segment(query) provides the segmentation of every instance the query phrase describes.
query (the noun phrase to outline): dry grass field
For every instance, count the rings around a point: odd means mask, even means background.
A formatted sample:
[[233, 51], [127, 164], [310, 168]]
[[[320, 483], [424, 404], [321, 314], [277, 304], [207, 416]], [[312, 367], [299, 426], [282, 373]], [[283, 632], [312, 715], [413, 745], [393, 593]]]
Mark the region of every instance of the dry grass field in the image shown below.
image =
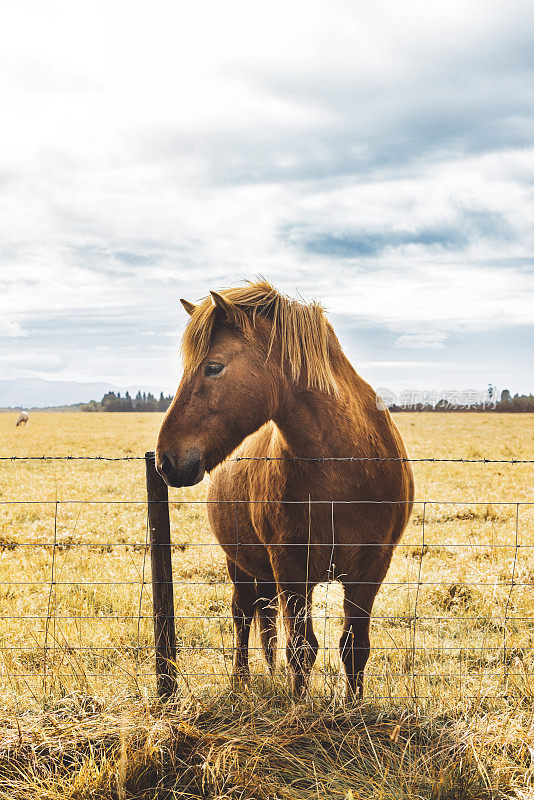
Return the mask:
[[[528, 464], [414, 463], [417, 506], [374, 607], [366, 703], [361, 707], [344, 707], [337, 649], [342, 620], [340, 587], [335, 583], [315, 589], [313, 610], [320, 649], [309, 698], [296, 708], [287, 696], [282, 659], [277, 678], [271, 682], [253, 639], [253, 686], [238, 696], [228, 690], [232, 654], [232, 625], [224, 559], [209, 530], [204, 501], [205, 485], [170, 492], [180, 697], [163, 711], [154, 700], [151, 600], [143, 461], [0, 461], [0, 778], [0, 797], [94, 797], [433, 798], [534, 797], [534, 543], [533, 466]], [[133, 457], [153, 448], [161, 417], [156, 414], [35, 414], [25, 429], [15, 429], [15, 415], [0, 414], [0, 455], [95, 455]], [[534, 418], [530, 415], [464, 414], [399, 414], [396, 419], [411, 458], [534, 459]]]

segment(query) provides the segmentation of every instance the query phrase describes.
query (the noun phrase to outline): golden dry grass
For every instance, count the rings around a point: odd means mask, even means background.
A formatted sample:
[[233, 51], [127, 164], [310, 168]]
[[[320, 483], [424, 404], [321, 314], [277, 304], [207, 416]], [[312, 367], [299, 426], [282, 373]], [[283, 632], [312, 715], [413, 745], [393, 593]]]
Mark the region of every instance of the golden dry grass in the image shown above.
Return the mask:
[[[152, 705], [154, 691], [149, 561], [147, 557], [143, 462], [0, 461], [0, 694], [5, 723], [0, 752], [19, 755], [0, 762], [1, 772], [11, 788], [6, 795], [86, 797], [84, 785], [100, 796], [345, 797], [352, 788], [355, 797], [527, 797], [533, 782], [532, 718], [534, 647], [534, 512], [531, 504], [532, 464], [415, 464], [417, 506], [375, 605], [367, 688], [368, 704], [362, 709], [343, 709], [337, 647], [341, 623], [341, 594], [338, 585], [316, 587], [313, 606], [319, 642], [324, 646], [314, 669], [311, 698], [295, 711], [286, 695], [282, 661], [276, 683], [266, 680], [264, 664], [254, 648], [252, 692], [236, 698], [227, 692], [232, 645], [229, 593], [222, 553], [209, 531], [203, 502], [205, 486], [171, 491], [178, 662], [183, 707], [163, 712]], [[14, 429], [14, 415], [1, 414], [1, 455], [141, 455], [153, 446], [161, 418], [158, 414], [33, 414], [26, 429]], [[462, 414], [401, 414], [396, 417], [411, 457], [534, 459], [532, 415]], [[191, 752], [191, 771], [184, 779], [180, 758]], [[19, 775], [28, 747], [33, 754]], [[159, 779], [167, 794], [155, 795]]]

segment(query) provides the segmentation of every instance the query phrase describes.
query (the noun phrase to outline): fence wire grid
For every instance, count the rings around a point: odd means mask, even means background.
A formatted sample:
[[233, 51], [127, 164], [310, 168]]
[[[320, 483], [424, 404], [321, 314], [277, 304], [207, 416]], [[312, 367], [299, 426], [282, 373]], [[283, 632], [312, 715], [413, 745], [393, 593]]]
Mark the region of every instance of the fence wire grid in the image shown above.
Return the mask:
[[[371, 654], [366, 671], [366, 697], [379, 701], [432, 700], [447, 702], [459, 697], [499, 702], [512, 695], [531, 698], [534, 658], [534, 503], [526, 501], [451, 500], [435, 499], [415, 500], [411, 519], [376, 598], [371, 619]], [[83, 691], [131, 689], [153, 692], [155, 682], [155, 663], [148, 513], [144, 484], [138, 475], [137, 498], [82, 498], [0, 499], [0, 691], [36, 695]], [[233, 585], [228, 575], [224, 553], [208, 526], [203, 487], [192, 487], [169, 501], [176, 641], [176, 669], [180, 689], [224, 686], [230, 679], [235, 649], [231, 604]], [[337, 506], [375, 502], [363, 499], [315, 501], [309, 498], [294, 502], [310, 525], [314, 506], [330, 506], [331, 531], [318, 546], [330, 548], [329, 580], [314, 589], [311, 611], [320, 651], [312, 673], [311, 690], [334, 697], [343, 692], [344, 676], [338, 652], [343, 623], [343, 592], [333, 560], [335, 542], [335, 515]], [[2, 462], [141, 462], [144, 456], [2, 456]], [[532, 459], [425, 458], [421, 459], [385, 459], [437, 464], [531, 465]], [[249, 647], [253, 680], [268, 672], [257, 633], [253, 631]], [[285, 634], [279, 613], [277, 676], [285, 680]], [[253, 503], [282, 503], [278, 500], [238, 501], [228, 498], [224, 504]], [[110, 485], [103, 490], [109, 494], [122, 493], [123, 487]], [[352, 462], [383, 459], [333, 458], [327, 460]]]

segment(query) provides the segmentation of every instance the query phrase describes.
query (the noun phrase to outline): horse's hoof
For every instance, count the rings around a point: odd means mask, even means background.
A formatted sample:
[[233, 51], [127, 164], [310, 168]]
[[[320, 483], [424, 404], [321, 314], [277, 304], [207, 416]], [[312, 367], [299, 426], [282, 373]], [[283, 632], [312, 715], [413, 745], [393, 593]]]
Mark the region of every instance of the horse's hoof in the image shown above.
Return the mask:
[[351, 706], [360, 705], [363, 701], [363, 693], [358, 690], [356, 692], [349, 688], [345, 691], [344, 698], [344, 703]]
[[251, 680], [249, 673], [241, 673], [237, 674], [232, 674], [230, 681], [230, 686], [233, 692], [241, 692], [250, 688]]

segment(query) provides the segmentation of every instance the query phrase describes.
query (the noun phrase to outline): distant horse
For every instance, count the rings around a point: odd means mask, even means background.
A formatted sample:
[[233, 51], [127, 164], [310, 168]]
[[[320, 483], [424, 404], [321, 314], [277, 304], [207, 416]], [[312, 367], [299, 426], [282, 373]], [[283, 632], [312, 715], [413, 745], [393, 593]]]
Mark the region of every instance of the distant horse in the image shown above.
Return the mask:
[[16, 422], [16, 427], [22, 426], [26, 425], [29, 419], [29, 416], [27, 412], [23, 411], [19, 414], [19, 416]]
[[206, 471], [211, 473], [208, 502], [210, 524], [226, 555], [229, 574], [234, 584], [232, 607], [236, 636], [233, 681], [249, 681], [248, 644], [252, 621], [256, 614], [264, 654], [272, 672], [275, 664], [277, 598], [281, 600], [288, 636], [286, 652], [292, 689], [297, 697], [307, 688], [310, 672], [319, 650], [310, 615], [311, 593], [316, 584], [335, 578], [344, 586], [344, 627], [339, 646], [346, 673], [349, 696], [363, 697], [363, 672], [370, 653], [369, 629], [372, 606], [413, 507], [413, 480], [402, 439], [388, 412], [371, 387], [353, 370], [319, 304], [301, 304], [282, 295], [264, 281], [215, 293], [197, 305], [181, 300], [191, 318], [183, 337], [184, 376], [163, 422], [157, 443], [156, 466], [169, 485], [181, 487], [198, 483]]

